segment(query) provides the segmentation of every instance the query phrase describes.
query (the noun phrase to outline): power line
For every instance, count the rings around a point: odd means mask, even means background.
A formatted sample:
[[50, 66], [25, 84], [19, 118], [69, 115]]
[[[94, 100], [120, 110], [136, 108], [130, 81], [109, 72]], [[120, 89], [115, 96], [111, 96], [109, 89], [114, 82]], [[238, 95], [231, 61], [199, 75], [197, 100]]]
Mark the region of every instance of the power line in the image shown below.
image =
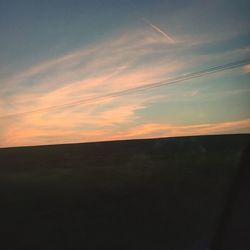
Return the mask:
[[205, 77], [205, 76], [237, 68], [244, 66], [250, 63], [250, 59], [244, 59], [246, 60], [237, 61], [230, 63], [210, 68], [196, 72], [188, 73], [168, 80], [151, 83], [140, 86], [119, 91], [113, 92], [106, 94], [77, 101], [59, 105], [51, 106], [44, 108], [29, 111], [18, 113], [2, 116], [0, 116], [0, 119], [11, 118], [17, 116], [29, 115], [30, 114], [45, 112], [52, 110], [57, 110], [64, 109], [79, 105], [101, 101], [108, 99], [136, 93], [150, 89], [156, 88], [167, 85], [174, 84], [185, 81], [197, 78]]

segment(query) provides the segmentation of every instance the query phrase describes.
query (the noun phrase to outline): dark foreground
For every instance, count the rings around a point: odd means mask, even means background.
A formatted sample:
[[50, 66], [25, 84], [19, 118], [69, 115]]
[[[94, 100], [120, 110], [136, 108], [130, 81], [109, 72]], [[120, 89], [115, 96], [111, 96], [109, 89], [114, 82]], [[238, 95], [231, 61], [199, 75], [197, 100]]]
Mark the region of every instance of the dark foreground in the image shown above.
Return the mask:
[[199, 250], [208, 249], [212, 242], [227, 200], [228, 194], [242, 158], [242, 154], [250, 140], [250, 135], [226, 135], [224, 136], [207, 136], [93, 143], [0, 149], [0, 211], [1, 249], [10, 250], [73, 250], [94, 249], [139, 250]]

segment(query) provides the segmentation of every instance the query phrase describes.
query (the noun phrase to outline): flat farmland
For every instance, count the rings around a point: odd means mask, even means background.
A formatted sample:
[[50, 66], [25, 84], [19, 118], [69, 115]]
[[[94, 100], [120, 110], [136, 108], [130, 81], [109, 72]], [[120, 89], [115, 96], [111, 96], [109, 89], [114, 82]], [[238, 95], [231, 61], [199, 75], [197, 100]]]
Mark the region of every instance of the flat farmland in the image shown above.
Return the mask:
[[214, 136], [201, 136], [120, 141], [10, 148], [0, 148], [0, 226], [3, 249], [8, 250], [34, 249], [38, 250], [67, 249], [73, 250], [88, 249], [115, 249], [120, 250], [147, 249], [164, 250], [205, 249], [212, 239], [229, 190], [240, 163], [243, 151], [250, 142], [250, 135], [218, 135]]

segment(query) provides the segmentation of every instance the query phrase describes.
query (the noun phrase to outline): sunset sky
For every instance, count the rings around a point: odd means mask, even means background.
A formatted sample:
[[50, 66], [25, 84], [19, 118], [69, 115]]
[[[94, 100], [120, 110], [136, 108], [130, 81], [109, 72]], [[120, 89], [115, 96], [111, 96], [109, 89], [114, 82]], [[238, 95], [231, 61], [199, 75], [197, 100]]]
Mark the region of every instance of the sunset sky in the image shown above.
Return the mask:
[[45, 0], [0, 0], [0, 147], [4, 147], [127, 139], [209, 134], [250, 133], [250, 64], [240, 67], [199, 78], [151, 89], [141, 92], [58, 109], [49, 109], [43, 112], [22, 113], [59, 105], [63, 105], [114, 92], [169, 79], [193, 72], [249, 58], [250, 52], [250, 5], [248, 0], [212, 0], [206, 1], [166, 0]]

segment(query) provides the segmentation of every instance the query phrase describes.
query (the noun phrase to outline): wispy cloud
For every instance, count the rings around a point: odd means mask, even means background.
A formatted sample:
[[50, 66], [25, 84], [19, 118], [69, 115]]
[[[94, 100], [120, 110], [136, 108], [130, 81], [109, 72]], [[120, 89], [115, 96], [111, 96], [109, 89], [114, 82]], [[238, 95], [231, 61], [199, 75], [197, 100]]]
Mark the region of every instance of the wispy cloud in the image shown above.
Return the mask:
[[[14, 74], [5, 82], [1, 83], [1, 87], [0, 94], [2, 102], [3, 111], [2, 115], [13, 113], [24, 112], [30, 109], [38, 109], [79, 100], [111, 92], [138, 86], [155, 81], [161, 80], [173, 74], [182, 67], [182, 63], [170, 61], [163, 55], [153, 60], [154, 53], [158, 53], [158, 48], [156, 48], [145, 37], [149, 37], [149, 33], [130, 31], [119, 36], [67, 54], [60, 57], [42, 62], [18, 73]], [[150, 60], [146, 59], [152, 56]], [[153, 44], [157, 44], [157, 40]], [[158, 43], [161, 44], [161, 39]]]
[[[203, 61], [208, 61], [207, 57], [197, 56], [185, 57], [183, 52], [191, 44], [178, 43], [179, 39], [168, 34], [152, 23], [146, 22], [151, 26], [144, 29], [134, 29], [112, 36], [105, 40], [60, 56], [43, 61], [26, 69], [11, 73], [9, 77], [1, 82], [0, 97], [0, 116], [50, 107], [97, 96], [112, 92], [139, 86], [157, 81], [161, 81], [181, 73], [192, 66]], [[138, 113], [164, 97], [164, 102], [177, 99], [174, 95], [159, 92], [151, 95], [147, 94], [105, 100], [105, 102], [73, 107], [57, 111], [53, 110], [49, 112], [33, 114], [4, 120], [0, 122], [0, 136], [1, 146], [13, 146], [60, 143], [90, 141], [114, 139], [138, 138], [158, 136], [169, 136], [206, 133], [210, 133], [209, 129], [213, 127], [213, 131], [229, 131], [229, 126], [224, 123], [220, 125], [204, 124], [197, 127], [193, 125], [169, 124], [149, 123], [141, 118]], [[200, 95], [199, 91], [193, 89], [188, 91], [183, 90], [178, 93], [179, 98], [193, 98]], [[242, 122], [229, 124], [236, 128], [239, 124], [247, 124]], [[158, 32], [152, 32], [150, 27]], [[139, 123], [143, 125], [135, 126]]]
[[120, 72], [137, 71], [138, 67], [145, 68], [145, 64], [147, 64], [148, 68], [161, 65], [166, 68], [172, 67], [172, 63], [170, 64], [163, 55], [155, 61], [156, 60], [150, 60], [144, 61], [146, 57], [159, 53], [159, 48], [154, 47], [155, 44], [161, 44], [164, 42], [160, 39], [155, 39], [151, 34], [146, 31], [132, 30], [119, 35], [106, 40], [75, 51], [70, 52], [57, 58], [53, 58], [30, 67], [19, 72], [11, 72], [10, 77], [2, 81], [0, 94], [5, 95], [11, 93], [15, 88], [19, 92], [26, 91], [30, 92], [34, 90], [36, 93], [40, 90], [48, 91], [48, 88], [52, 89], [57, 87], [57, 85], [66, 85], [74, 81], [85, 79], [95, 76], [99, 76], [103, 74], [116, 74]]

